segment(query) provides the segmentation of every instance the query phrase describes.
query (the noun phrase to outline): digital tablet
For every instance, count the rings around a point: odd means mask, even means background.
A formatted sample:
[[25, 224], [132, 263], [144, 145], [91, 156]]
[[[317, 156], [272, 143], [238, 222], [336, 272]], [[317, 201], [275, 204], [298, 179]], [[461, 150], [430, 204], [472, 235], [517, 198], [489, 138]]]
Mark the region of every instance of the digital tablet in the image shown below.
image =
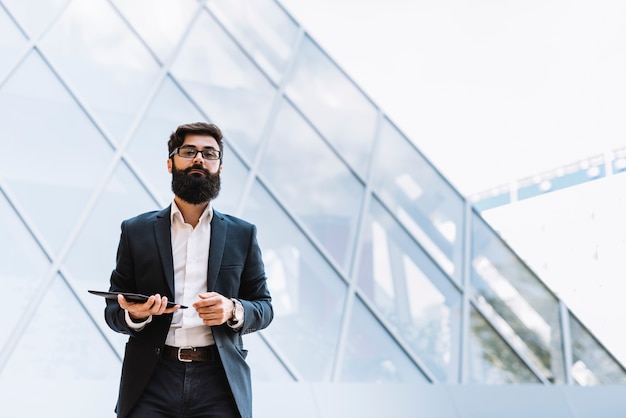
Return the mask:
[[[117, 296], [120, 294], [124, 296], [127, 301], [131, 302], [135, 302], [142, 303], [146, 302], [149, 297], [145, 295], [141, 294], [125, 292], [112, 292], [104, 291], [88, 290], [88, 292], [95, 295], [104, 297], [107, 299], [112, 299], [117, 300]], [[171, 308], [177, 305], [177, 304], [168, 300], [167, 308]], [[180, 309], [186, 309], [188, 306], [180, 305]]]

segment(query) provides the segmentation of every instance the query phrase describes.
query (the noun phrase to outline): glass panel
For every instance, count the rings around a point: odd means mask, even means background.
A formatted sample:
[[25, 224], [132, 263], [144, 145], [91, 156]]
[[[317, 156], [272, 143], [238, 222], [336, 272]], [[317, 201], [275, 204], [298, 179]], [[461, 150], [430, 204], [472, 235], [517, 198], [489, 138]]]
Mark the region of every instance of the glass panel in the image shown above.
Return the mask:
[[3, 297], [2, 308], [11, 314], [3, 317], [3, 325], [0, 329], [0, 352], [24, 311], [28, 307], [38, 284], [39, 284], [50, 267], [50, 263], [36, 243], [22, 222], [5, 199], [4, 195], [0, 193], [0, 246], [0, 286], [8, 297]]
[[21, 52], [26, 46], [26, 40], [20, 31], [6, 13], [3, 8], [0, 7], [0, 85], [5, 76], [16, 62]]
[[433, 167], [395, 127], [385, 120], [382, 126], [378, 149], [375, 154], [375, 173], [372, 183], [376, 193], [402, 223], [419, 242], [447, 274], [454, 278], [457, 283], [461, 283], [464, 202], [461, 197]]
[[473, 213], [472, 222], [472, 240], [471, 275], [472, 293], [483, 313], [487, 315], [499, 332], [506, 336], [516, 349], [523, 353], [546, 378], [552, 382], [561, 383], [565, 382], [559, 307], [557, 299], [543, 284], [518, 258], [488, 226], [477, 214]]
[[276, 92], [269, 82], [208, 14], [204, 11], [187, 38], [172, 67], [172, 74], [182, 85], [186, 91], [199, 105], [208, 117], [222, 129], [225, 137], [230, 137], [250, 160], [254, 156]]
[[257, 182], [248, 200], [244, 218], [258, 225], [259, 242], [262, 248], [270, 290], [272, 294], [275, 316], [272, 325], [264, 331], [278, 346], [306, 381], [329, 381], [331, 374], [331, 369], [336, 346], [346, 292], [346, 285], [261, 186]]
[[225, 143], [225, 147], [223, 161], [223, 170], [221, 176], [221, 188], [218, 196], [214, 202], [214, 208], [222, 213], [237, 214], [239, 210], [239, 205], [244, 187], [246, 183], [249, 172], [237, 155], [229, 148], [228, 143]]
[[426, 365], [440, 382], [457, 383], [457, 377], [460, 337], [461, 297], [450, 281], [424, 252], [374, 199], [367, 219], [361, 248], [358, 281], [359, 288], [387, 319], [389, 324], [407, 341], [414, 352]]
[[[101, 194], [93, 210], [69, 251], [65, 259], [65, 264], [68, 274], [90, 313], [95, 318], [102, 319], [105, 304], [102, 298], [87, 294], [87, 290], [108, 290], [111, 272], [115, 266], [115, 258], [120, 236], [120, 226], [122, 221], [144, 212], [159, 209], [126, 166], [122, 163], [118, 166], [116, 171]], [[119, 352], [123, 353], [122, 346], [118, 346]], [[119, 335], [111, 331], [110, 335]], [[109, 331], [108, 327], [104, 325], [105, 330]]]
[[4, 158], [0, 170], [6, 185], [41, 234], [53, 252], [59, 249], [93, 193], [95, 185], [100, 181], [113, 153], [101, 135], [90, 122], [42, 61], [37, 53], [33, 52], [0, 90], [0, 149], [13, 151], [11, 158]]
[[22, 337], [14, 348], [0, 376], [3, 382], [11, 382], [3, 385], [0, 394], [3, 417], [41, 417], [52, 416], [75, 417], [108, 417], [112, 415], [115, 402], [121, 364], [92, 321], [83, 310], [61, 278], [57, 276], [40, 304], [31, 307], [36, 310]]
[[570, 371], [574, 382], [579, 385], [584, 386], [593, 386], [603, 384], [626, 384], [626, 371], [616, 360], [578, 320], [570, 313], [569, 317], [571, 333], [572, 347], [572, 363]]
[[348, 251], [353, 240], [363, 195], [364, 187], [357, 179], [291, 106], [284, 102], [282, 106], [264, 157], [261, 163], [260, 170], [270, 181], [273, 187], [286, 206], [297, 214], [340, 265], [347, 267], [350, 255]]
[[168, 58], [177, 45], [188, 26], [194, 13], [198, 8], [198, 2], [193, 0], [112, 0], [115, 5], [125, 16], [133, 27], [163, 62]]
[[[56, 16], [70, 0], [31, 0], [27, 1], [21, 0], [2, 0], [3, 3], [15, 17], [24, 28], [31, 39], [36, 39], [47, 27]], [[0, 22], [0, 29], [4, 25]]]
[[289, 97], [347, 162], [351, 164], [358, 174], [365, 176], [372, 147], [377, 117], [377, 110], [369, 100], [357, 87], [309, 38], [304, 38], [291, 79], [285, 88]]
[[502, 338], [472, 306], [470, 316], [469, 364], [470, 369], [468, 383], [493, 384], [540, 383], [539, 379], [506, 343]]
[[427, 379], [405, 353], [367, 309], [359, 298], [355, 298], [348, 331], [346, 338], [346, 345], [341, 372], [340, 381], [347, 382], [428, 382]]
[[246, 360], [252, 371], [253, 387], [256, 382], [294, 382], [293, 378], [285, 368], [265, 342], [263, 341], [258, 332], [243, 335], [244, 347], [249, 350]]
[[167, 144], [170, 134], [181, 124], [206, 120], [202, 115], [168, 76], [153, 101], [145, 117], [140, 124], [126, 150], [129, 163], [140, 175], [159, 200], [162, 207], [170, 203], [173, 197], [171, 189], [171, 176], [167, 169], [168, 149]]
[[269, 0], [209, 0], [207, 3], [210, 9], [231, 33], [235, 36], [257, 63], [277, 84], [284, 72], [292, 52], [298, 32], [298, 27], [278, 5], [275, 1]]
[[103, 0], [93, 0], [86, 2], [72, 2], [59, 19], [45, 35], [40, 44], [45, 54], [77, 93], [104, 123], [113, 136], [113, 140], [120, 142], [124, 137], [136, 113], [144, 104], [159, 75], [159, 68], [153, 57], [108, 3]]

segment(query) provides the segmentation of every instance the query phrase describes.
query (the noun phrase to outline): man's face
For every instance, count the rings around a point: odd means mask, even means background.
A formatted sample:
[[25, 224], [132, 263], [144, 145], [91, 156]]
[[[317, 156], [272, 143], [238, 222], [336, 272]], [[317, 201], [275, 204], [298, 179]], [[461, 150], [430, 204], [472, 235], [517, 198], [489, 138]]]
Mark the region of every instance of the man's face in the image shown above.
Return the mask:
[[[202, 153], [198, 152], [193, 158], [185, 158], [178, 154], [173, 155], [168, 161], [168, 170], [172, 175], [172, 190], [176, 196], [189, 203], [194, 204], [200, 204], [205, 203], [216, 198], [220, 189], [220, 176], [222, 168], [221, 160], [207, 160], [203, 158]], [[212, 136], [206, 135], [187, 135], [183, 143], [179, 148], [192, 149], [199, 151], [212, 149], [219, 151], [219, 147], [217, 141]]]

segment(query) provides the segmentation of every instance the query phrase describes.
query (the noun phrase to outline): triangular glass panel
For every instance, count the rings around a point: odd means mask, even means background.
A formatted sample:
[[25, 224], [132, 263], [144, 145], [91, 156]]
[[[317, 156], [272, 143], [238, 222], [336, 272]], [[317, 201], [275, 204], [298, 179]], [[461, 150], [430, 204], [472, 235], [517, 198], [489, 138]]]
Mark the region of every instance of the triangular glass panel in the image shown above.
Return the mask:
[[512, 345], [526, 356], [547, 380], [556, 383], [565, 383], [562, 333], [559, 303], [556, 297], [497, 235], [487, 225], [477, 214], [472, 213], [472, 221], [471, 292], [478, 306], [500, 333], [508, 338]]
[[[56, 276], [42, 300], [31, 308], [35, 310], [18, 343], [5, 349], [11, 350], [9, 359], [0, 375], [3, 389], [0, 394], [3, 416], [12, 417], [60, 416], [67, 417], [107, 417], [112, 415], [117, 395], [121, 365], [121, 361], [108, 344], [101, 332], [84, 310], [60, 276]], [[32, 401], [35, 392], [37, 401]]]
[[369, 382], [428, 383], [429, 381], [407, 354], [391, 336], [380, 322], [376, 319], [359, 298], [356, 295], [349, 321], [349, 325], [345, 338], [345, 347], [340, 361], [342, 365], [338, 381], [349, 382]]
[[470, 315], [470, 337], [468, 347], [469, 375], [467, 383], [492, 384], [539, 383], [541, 381], [520, 358], [518, 354], [513, 350], [473, 306]]
[[461, 285], [463, 245], [464, 202], [461, 196], [401, 132], [385, 118], [381, 129], [379, 143], [374, 154], [375, 169], [372, 179], [372, 187], [376, 194], [395, 216], [448, 275]]
[[387, 320], [393, 330], [402, 336], [414, 353], [423, 361], [439, 382], [456, 383], [458, 371], [461, 324], [461, 295], [449, 279], [425, 252], [391, 216], [376, 199], [372, 199], [370, 208], [366, 220], [359, 259], [361, 263], [358, 276], [359, 289]]
[[251, 161], [259, 144], [261, 134], [264, 130], [276, 91], [267, 79], [207, 12], [203, 12], [190, 32], [171, 69], [173, 76], [183, 87], [188, 95], [196, 101], [210, 120], [216, 121], [226, 136], [233, 138], [232, 142], [237, 144], [247, 158]]
[[274, 352], [270, 348], [258, 332], [243, 335], [244, 347], [249, 351], [246, 360], [252, 371], [252, 376], [253, 382], [294, 382], [293, 378]]
[[278, 84], [283, 76], [293, 52], [299, 29], [296, 24], [279, 5], [276, 1], [268, 0], [209, 0], [207, 5], [211, 11], [246, 50], [259, 66]]
[[160, 69], [155, 59], [106, 0], [93, 0], [86, 2], [78, 1], [72, 2], [42, 39], [39, 45], [43, 53], [51, 62], [74, 92], [94, 116], [98, 120], [103, 122], [106, 131], [111, 133], [110, 140], [121, 143], [139, 109], [144, 106], [156, 84], [160, 75]]
[[[365, 188], [355, 175], [289, 103], [285, 99], [281, 106], [259, 170], [268, 180], [273, 190], [288, 209], [294, 212], [339, 264], [347, 270], [349, 262]], [[293, 137], [297, 131], [297, 142]]]
[[42, 238], [42, 243], [52, 254], [59, 250], [82, 213], [97, 184], [101, 179], [113, 155], [112, 149], [44, 63], [37, 52], [32, 52], [17, 70], [0, 89], [0, 147], [22, 157], [4, 159], [0, 171], [7, 188], [33, 224], [32, 226]]
[[570, 366], [570, 372], [574, 383], [581, 386], [588, 386], [617, 384], [621, 385], [626, 384], [626, 370], [597, 340], [582, 324], [574, 315], [570, 313], [569, 318], [572, 346], [572, 363]]
[[4, 78], [15, 64], [16, 65], [22, 51], [26, 48], [27, 42], [24, 36], [12, 20], [6, 13], [4, 9], [0, 7], [0, 86]]
[[[45, 29], [50, 25], [52, 21], [70, 0], [32, 0], [28, 1], [20, 0], [2, 0], [2, 2], [15, 17], [24, 28], [30, 38], [34, 39], [38, 38]], [[2, 28], [2, 23], [0, 23], [0, 28]]]
[[[333, 353], [335, 352], [347, 286], [333, 269], [259, 183], [256, 183], [248, 201], [243, 217], [258, 226], [258, 238], [261, 245], [276, 315], [270, 327], [264, 331], [280, 348], [291, 364], [295, 365], [300, 375], [307, 381], [328, 381], [331, 375]], [[294, 334], [294, 328], [299, 331]]]
[[378, 111], [374, 105], [354, 83], [309, 37], [305, 37], [300, 47], [294, 68], [285, 89], [290, 99], [325, 138], [362, 178], [366, 176], [373, 145]]
[[198, 2], [193, 0], [112, 0], [113, 4], [120, 10], [132, 26], [156, 54], [162, 63], [166, 62], [180, 41], [182, 36], [188, 27], [192, 17], [199, 7]]
[[68, 278], [84, 301], [86, 307], [93, 317], [99, 320], [103, 318], [105, 303], [102, 298], [87, 294], [87, 290], [108, 290], [111, 272], [115, 267], [115, 257], [120, 235], [120, 225], [123, 220], [148, 211], [160, 209], [125, 164], [120, 163], [100, 196], [93, 210], [67, 254], [64, 264], [68, 273]]
[[0, 193], [0, 244], [0, 286], [7, 296], [3, 298], [2, 307], [12, 314], [3, 317], [3, 325], [0, 329], [0, 342], [9, 340], [9, 336], [14, 329], [26, 309], [32, 309], [30, 301], [37, 288], [49, 272], [51, 266], [48, 259], [20, 218], [9, 204], [2, 193]]

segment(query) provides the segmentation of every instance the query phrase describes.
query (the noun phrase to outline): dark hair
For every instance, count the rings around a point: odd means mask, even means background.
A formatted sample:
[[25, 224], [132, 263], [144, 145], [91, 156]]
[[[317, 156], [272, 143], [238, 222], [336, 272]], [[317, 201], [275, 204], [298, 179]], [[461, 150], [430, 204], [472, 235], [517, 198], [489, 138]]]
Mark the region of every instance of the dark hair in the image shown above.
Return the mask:
[[188, 134], [203, 135], [208, 135], [212, 137], [217, 141], [221, 154], [223, 154], [223, 142], [222, 140], [223, 136], [220, 128], [213, 124], [202, 122], [193, 123], [180, 125], [170, 136], [168, 143], [169, 154], [177, 148], [181, 146]]

